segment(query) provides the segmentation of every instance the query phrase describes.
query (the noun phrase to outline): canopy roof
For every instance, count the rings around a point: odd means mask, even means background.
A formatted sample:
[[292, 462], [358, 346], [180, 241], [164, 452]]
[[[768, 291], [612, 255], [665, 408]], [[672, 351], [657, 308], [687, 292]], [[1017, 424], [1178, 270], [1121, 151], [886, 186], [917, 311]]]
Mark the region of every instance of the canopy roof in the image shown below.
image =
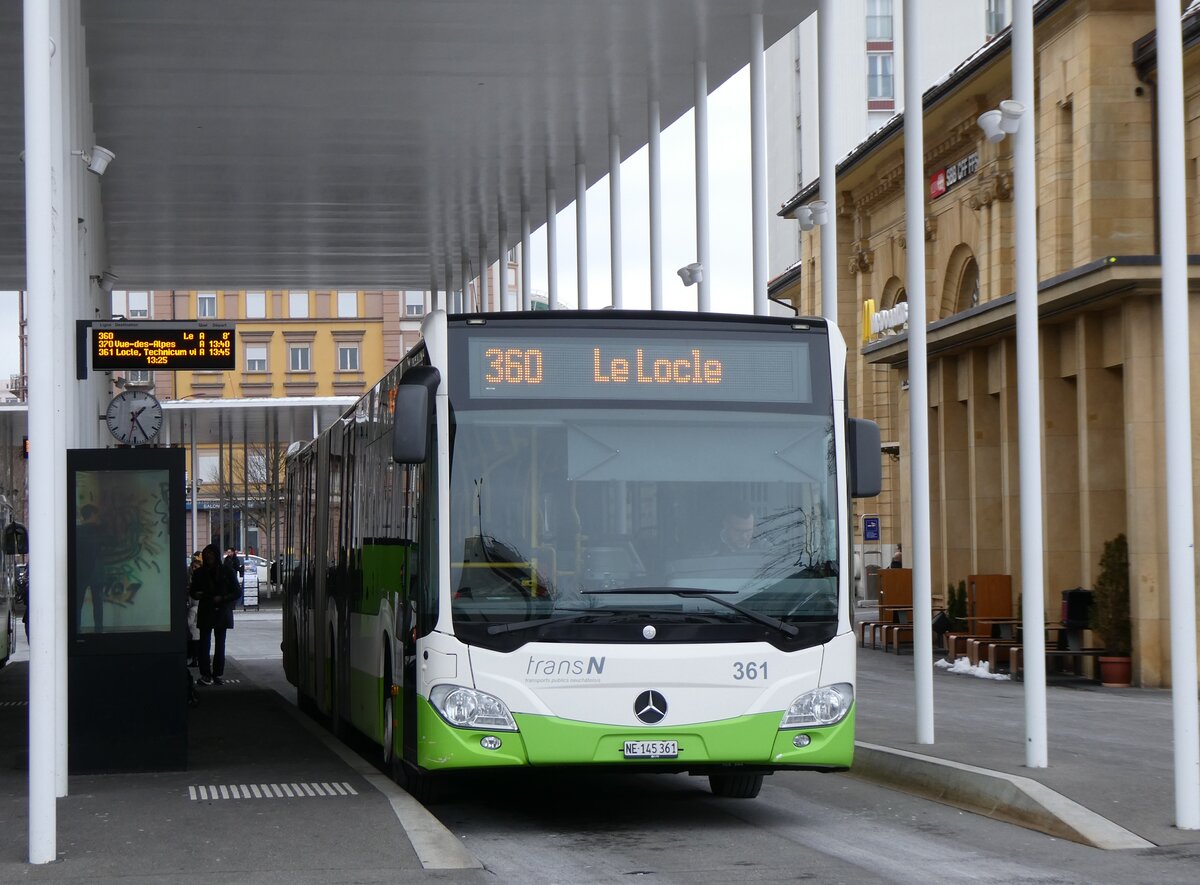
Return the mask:
[[[482, 228], [489, 263], [498, 257], [497, 215], [504, 212], [509, 247], [519, 239], [521, 203], [527, 204], [534, 230], [544, 222], [546, 170], [556, 180], [560, 207], [573, 199], [577, 145], [586, 159], [589, 184], [607, 173], [610, 119], [620, 133], [625, 158], [647, 142], [647, 92], [656, 82], [664, 127], [693, 107], [696, 48], [707, 58], [710, 90], [749, 62], [749, 3], [744, 0], [246, 0], [86, 0], [81, 4], [96, 142], [117, 154], [100, 184], [110, 268], [125, 288], [288, 287], [429, 288], [432, 272], [443, 282], [447, 263], [457, 279], [463, 255], [477, 265]], [[21, 3], [0, 2], [0, 207], [0, 288], [24, 288], [23, 97]], [[815, 0], [760, 0], [767, 46], [815, 10]]]

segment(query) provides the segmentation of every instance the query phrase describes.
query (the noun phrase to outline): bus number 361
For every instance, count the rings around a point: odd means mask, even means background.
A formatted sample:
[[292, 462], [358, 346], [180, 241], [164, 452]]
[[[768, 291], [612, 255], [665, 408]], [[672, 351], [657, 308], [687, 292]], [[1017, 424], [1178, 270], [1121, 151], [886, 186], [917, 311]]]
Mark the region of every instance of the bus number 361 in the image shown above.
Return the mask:
[[537, 384], [543, 381], [543, 365], [542, 350], [533, 348], [489, 348], [483, 351], [489, 370], [485, 377], [486, 383], [497, 384]]
[[736, 680], [748, 680], [767, 679], [767, 662], [743, 662], [739, 661], [733, 663], [733, 678]]

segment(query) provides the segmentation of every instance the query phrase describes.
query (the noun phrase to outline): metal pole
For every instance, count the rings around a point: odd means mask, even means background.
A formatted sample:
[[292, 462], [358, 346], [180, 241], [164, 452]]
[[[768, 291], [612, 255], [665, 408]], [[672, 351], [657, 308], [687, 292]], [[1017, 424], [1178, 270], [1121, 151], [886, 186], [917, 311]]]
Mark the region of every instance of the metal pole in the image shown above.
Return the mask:
[[503, 207], [503, 200], [501, 196], [498, 201], [498, 252], [497, 287], [499, 294], [500, 310], [509, 312], [515, 308], [514, 298], [508, 284], [508, 271], [507, 230]]
[[[76, 176], [64, 163], [68, 157], [71, 129], [68, 102], [69, 57], [72, 51], [61, 0], [52, 0], [50, 34], [57, 48], [51, 60], [52, 204], [56, 218], [65, 222], [55, 231], [53, 261], [57, 283], [52, 304], [54, 335], [50, 346], [53, 368], [54, 428], [50, 451], [63, 453], [78, 440], [67, 424], [76, 420], [72, 410], [75, 398], [68, 392], [66, 339], [71, 325], [69, 317], [80, 308], [72, 296], [74, 289], [70, 256], [78, 252], [76, 219], [78, 206], [70, 199], [71, 183]], [[66, 642], [68, 607], [66, 592], [68, 552], [64, 518], [60, 515], [56, 518], [55, 547], [55, 630], [53, 634], [55, 665], [55, 789], [56, 797], [66, 797], [68, 790], [68, 660]], [[54, 502], [65, 502], [67, 486], [65, 458], [59, 456], [54, 461]]]
[[56, 667], [54, 637], [64, 626], [57, 623], [55, 551], [56, 517], [63, 502], [54, 507], [55, 450], [44, 442], [52, 439], [54, 428], [53, 358], [51, 344], [57, 333], [53, 326], [54, 276], [54, 223], [52, 212], [51, 42], [49, 6], [38, 0], [25, 0], [23, 10], [23, 34], [26, 230], [26, 265], [29, 317], [28, 427], [31, 444], [28, 469], [29, 499], [52, 502], [48, 507], [30, 507], [30, 559], [42, 565], [31, 570], [28, 602], [31, 621], [29, 687], [29, 863], [42, 864], [56, 860], [55, 719]]
[[553, 173], [547, 164], [546, 177], [546, 200], [547, 214], [546, 229], [548, 285], [547, 289], [548, 307], [552, 310], [557, 302], [558, 281], [557, 256], [557, 210], [556, 188], [553, 181]]
[[526, 311], [530, 310], [531, 300], [531, 267], [529, 258], [530, 254], [531, 224], [529, 211], [523, 200], [521, 215], [521, 309]]
[[1035, 158], [1036, 113], [1034, 106], [1034, 41], [1032, 0], [1016, 0], [1013, 7], [1012, 38], [1013, 98], [1026, 108], [1014, 137], [1014, 184], [1018, 429], [1021, 557], [1021, 583], [1025, 670], [1026, 765], [1031, 768], [1045, 768], [1048, 763], [1045, 653], [1045, 619], [1041, 435], [1041, 408], [1039, 364], [1037, 193]]
[[[818, 15], [818, 60], [819, 186], [821, 198], [827, 205], [828, 221], [819, 230], [820, 250], [822, 315], [832, 323], [837, 324], [837, 230], [835, 122], [836, 117], [834, 93], [835, 69], [834, 0], [820, 0]], [[904, 51], [906, 108], [916, 107], [916, 117], [921, 118], [921, 93], [916, 64], [919, 58], [905, 42]], [[906, 36], [911, 16], [906, 3], [904, 11], [904, 26]], [[917, 87], [915, 93], [910, 93], [908, 86], [910, 70]], [[917, 95], [915, 104], [909, 103], [906, 96]], [[906, 113], [905, 143], [909, 145]], [[910, 235], [909, 257], [913, 255]], [[921, 253], [923, 259], [924, 249], [922, 236]], [[918, 165], [922, 155], [917, 154]]]
[[1182, 829], [1200, 829], [1200, 725], [1198, 721], [1192, 446], [1189, 357], [1189, 329], [1186, 189], [1180, 183], [1186, 180], [1182, 40], [1179, 0], [1156, 0], [1158, 79], [1158, 116], [1160, 220], [1162, 243], [1162, 298], [1168, 564], [1174, 752], [1176, 826]]
[[481, 228], [479, 232], [478, 263], [479, 273], [478, 277], [479, 283], [479, 295], [480, 311], [490, 311], [489, 271], [489, 266], [487, 260], [487, 245], [486, 236], [481, 223]]
[[661, 202], [662, 198], [661, 175], [661, 129], [660, 106], [655, 89], [652, 83], [648, 106], [648, 150], [649, 184], [648, 190], [649, 214], [649, 251], [651, 310], [661, 310], [663, 306], [662, 275], [662, 219]]
[[750, 18], [750, 111], [751, 157], [752, 238], [752, 289], [754, 315], [764, 316], [770, 313], [767, 292], [768, 262], [766, 156], [766, 112], [763, 13], [751, 13]]
[[577, 145], [575, 170], [576, 174], [576, 216], [577, 300], [578, 310], [588, 310], [587, 249], [587, 229], [586, 206], [587, 181], [585, 157], [581, 145]]
[[469, 258], [467, 256], [465, 242], [464, 249], [460, 259], [461, 275], [462, 297], [461, 310], [464, 312], [469, 312], [475, 309], [471, 300], [469, 290], [469, 282], [471, 274]]
[[609, 149], [610, 231], [610, 263], [612, 307], [621, 310], [624, 306], [623, 298], [621, 237], [622, 233], [621, 204], [621, 158], [620, 139], [615, 120], [610, 120]]
[[[932, 684], [931, 549], [929, 495], [928, 390], [926, 329], [925, 226], [923, 147], [923, 107], [918, 64], [921, 57], [920, 17], [922, 0], [907, 0], [903, 12], [904, 58], [904, 157], [907, 254], [906, 259], [906, 286], [910, 308], [909, 353], [912, 524], [913, 540], [913, 620], [917, 743], [933, 744], [934, 728]], [[836, 275], [836, 269], [825, 265], [822, 255], [822, 280]]]
[[707, 81], [706, 62], [698, 59], [695, 63], [695, 105], [694, 116], [695, 148], [697, 259], [702, 269], [701, 279], [697, 285], [697, 304], [699, 312], [711, 312], [710, 291], [711, 267], [710, 263], [708, 145]]
[[195, 439], [195, 416], [194, 411], [189, 417], [189, 442], [191, 466], [190, 470], [191, 504], [191, 550], [196, 551], [201, 550], [203, 545], [199, 545], [198, 530], [198, 511], [199, 507], [198, 494], [198, 456]]

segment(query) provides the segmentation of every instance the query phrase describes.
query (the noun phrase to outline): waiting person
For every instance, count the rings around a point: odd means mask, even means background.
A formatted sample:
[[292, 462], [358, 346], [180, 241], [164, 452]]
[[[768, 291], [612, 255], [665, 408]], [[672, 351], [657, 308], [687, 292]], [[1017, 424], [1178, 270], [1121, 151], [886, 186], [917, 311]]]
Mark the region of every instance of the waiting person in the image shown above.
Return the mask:
[[902, 548], [900, 543], [897, 543], [895, 549], [889, 568], [903, 568], [903, 561]]
[[[200, 655], [199, 659], [200, 681], [203, 685], [223, 684], [222, 676], [224, 671], [226, 631], [232, 628], [234, 609], [241, 593], [236, 574], [220, 561], [218, 548], [210, 543], [201, 553], [201, 565], [192, 574], [188, 595], [197, 601], [197, 623], [199, 630]], [[210, 645], [215, 641], [210, 662]]]
[[737, 554], [750, 552], [754, 549], [753, 544], [755, 525], [755, 517], [753, 511], [747, 507], [741, 506], [736, 506], [727, 510], [723, 517], [717, 553], [722, 554]]

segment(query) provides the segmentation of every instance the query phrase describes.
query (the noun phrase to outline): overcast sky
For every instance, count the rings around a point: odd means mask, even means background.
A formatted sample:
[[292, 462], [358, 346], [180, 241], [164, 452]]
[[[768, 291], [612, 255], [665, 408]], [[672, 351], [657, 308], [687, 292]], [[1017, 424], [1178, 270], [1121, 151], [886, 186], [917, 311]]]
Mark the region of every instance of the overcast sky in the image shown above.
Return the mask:
[[[714, 310], [752, 314], [749, 104], [749, 69], [743, 69], [709, 96], [710, 266], [705, 271], [710, 282]], [[684, 287], [675, 270], [696, 260], [695, 188], [693, 115], [690, 111], [662, 133], [662, 246], [664, 306], [668, 309], [695, 310], [697, 287]], [[648, 199], [647, 151], [644, 147], [621, 166], [623, 293], [626, 308], [649, 308]], [[610, 304], [609, 188], [607, 175], [587, 193], [589, 307], [597, 308]], [[558, 300], [570, 307], [577, 306], [574, 182], [558, 188], [559, 203], [572, 203], [558, 214]], [[16, 292], [0, 292], [0, 379], [18, 372], [18, 312]], [[530, 244], [533, 290], [548, 292], [545, 228], [535, 233]]]

